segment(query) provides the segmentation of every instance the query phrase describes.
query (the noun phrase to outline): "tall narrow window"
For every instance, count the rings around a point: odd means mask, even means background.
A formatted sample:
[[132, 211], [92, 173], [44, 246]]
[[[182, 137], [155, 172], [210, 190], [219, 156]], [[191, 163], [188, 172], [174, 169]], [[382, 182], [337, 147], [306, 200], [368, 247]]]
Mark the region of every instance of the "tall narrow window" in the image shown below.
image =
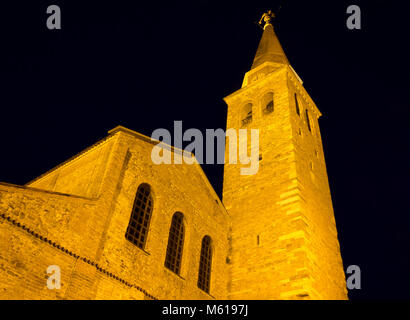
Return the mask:
[[150, 185], [146, 184], [141, 184], [138, 188], [135, 199], [130, 219], [125, 236], [127, 240], [128, 240], [140, 248], [144, 249], [148, 232], [149, 225], [153, 208], [153, 202]]
[[265, 94], [262, 99], [263, 108], [263, 112], [264, 114], [268, 114], [274, 111], [274, 100], [273, 93], [271, 92], [269, 92]]
[[295, 100], [296, 110], [297, 113], [300, 117], [300, 111], [299, 104], [296, 92], [294, 95]]
[[308, 111], [306, 108], [305, 112], [306, 116], [306, 120], [309, 131], [311, 132], [311, 125], [309, 116]]
[[182, 256], [184, 236], [183, 213], [177, 212], [173, 215], [170, 229], [169, 234], [166, 256], [165, 263], [165, 267], [177, 274], [181, 273], [180, 272]]
[[242, 114], [242, 126], [244, 126], [251, 122], [252, 122], [252, 107], [253, 107], [252, 103], [248, 103], [244, 106]]
[[211, 270], [212, 256], [211, 239], [209, 236], [205, 236], [202, 240], [199, 269], [198, 278], [198, 287], [208, 293], [210, 289], [210, 284]]

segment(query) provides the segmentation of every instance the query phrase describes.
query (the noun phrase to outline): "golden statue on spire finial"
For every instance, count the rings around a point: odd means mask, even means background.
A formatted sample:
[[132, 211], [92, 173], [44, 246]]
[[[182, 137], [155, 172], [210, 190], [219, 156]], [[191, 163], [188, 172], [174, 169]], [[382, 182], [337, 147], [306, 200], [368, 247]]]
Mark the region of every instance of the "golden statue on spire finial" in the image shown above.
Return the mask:
[[272, 25], [272, 22], [275, 17], [276, 17], [274, 13], [270, 10], [269, 10], [263, 14], [259, 22], [259, 25], [262, 26], [264, 21], [264, 23], [265, 23], [263, 28], [265, 29], [267, 25]]

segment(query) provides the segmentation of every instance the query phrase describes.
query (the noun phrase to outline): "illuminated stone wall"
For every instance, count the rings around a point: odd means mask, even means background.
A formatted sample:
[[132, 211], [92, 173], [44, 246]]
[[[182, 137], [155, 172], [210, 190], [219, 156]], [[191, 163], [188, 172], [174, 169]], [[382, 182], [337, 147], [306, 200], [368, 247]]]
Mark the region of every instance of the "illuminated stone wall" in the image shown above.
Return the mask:
[[96, 198], [100, 195], [102, 184], [115, 144], [116, 137], [110, 136], [88, 149], [77, 155], [71, 160], [65, 162], [46, 175], [42, 176], [27, 184], [27, 186], [74, 195], [77, 195], [90, 198]]
[[[213, 297], [223, 299], [227, 296], [227, 284], [228, 277], [226, 265], [226, 259], [228, 248], [229, 217], [198, 164], [190, 165], [167, 164], [157, 165], [153, 164], [151, 158], [152, 143], [143, 143], [132, 134], [120, 133], [119, 149], [124, 158], [129, 159], [125, 165], [118, 163], [118, 169], [123, 165], [121, 179], [121, 191], [117, 194], [109, 226], [106, 231], [105, 237], [109, 240], [101, 251], [101, 261], [106, 261], [110, 268], [118, 272], [122, 272], [129, 278], [135, 277], [142, 286], [151, 290], [159, 299], [209, 299]], [[152, 217], [145, 251], [136, 247], [124, 238], [124, 233], [129, 220], [135, 194], [140, 183], [147, 183], [152, 187], [154, 198], [154, 209]], [[164, 267], [165, 255], [168, 240], [168, 236], [172, 215], [177, 211], [184, 213], [185, 237], [181, 271], [180, 275], [175, 274]], [[200, 252], [202, 239], [206, 234], [212, 238], [213, 253], [210, 296], [197, 288]]]
[[[198, 164], [192, 165], [154, 165], [151, 160], [152, 145], [148, 138], [120, 127], [107, 138], [26, 186], [0, 185], [0, 299], [199, 299], [226, 298], [228, 277], [226, 265], [228, 246], [229, 217]], [[124, 238], [138, 185], [143, 182], [151, 185], [154, 197], [154, 207], [145, 251], [141, 250]], [[183, 252], [181, 274], [177, 275], [165, 268], [164, 263], [171, 217], [176, 210], [183, 213], [186, 232]], [[212, 238], [213, 256], [210, 295], [197, 288], [201, 241], [206, 234]], [[57, 265], [61, 268], [62, 286], [60, 290], [49, 290], [46, 286], [48, 265]]]
[[[310, 276], [309, 282], [311, 297], [317, 299], [347, 299], [347, 292], [345, 278], [338, 239], [324, 155], [318, 119], [321, 115], [304, 88], [292, 72], [288, 72], [288, 79], [293, 141], [295, 153], [298, 186], [301, 208], [301, 220], [306, 226], [305, 241], [307, 256], [307, 269]], [[294, 96], [295, 92], [298, 98], [300, 110], [300, 116], [294, 111], [296, 107]], [[310, 131], [307, 123], [306, 110], [308, 110], [310, 125]]]
[[[257, 174], [248, 176], [239, 174], [242, 165], [226, 164], [224, 173], [223, 202], [232, 219], [232, 230], [230, 242], [229, 270], [230, 274], [229, 291], [229, 299], [342, 299], [347, 297], [345, 283], [322, 148], [317, 122], [319, 112], [299, 82], [297, 92], [303, 91], [304, 99], [309, 99], [309, 104], [300, 104], [300, 118], [297, 114], [294, 101], [295, 83], [299, 81], [291, 68], [287, 65], [267, 61], [246, 74], [242, 88], [224, 99], [228, 105], [227, 128], [260, 129], [260, 166]], [[263, 96], [270, 91], [274, 93], [274, 112], [264, 113]], [[249, 103], [253, 103], [252, 122], [246, 125], [241, 122], [242, 108]], [[313, 133], [309, 132], [303, 118], [308, 105], [314, 129]], [[313, 171], [308, 168], [313, 161]], [[299, 137], [299, 127], [303, 135]], [[314, 154], [317, 149], [318, 157]]]

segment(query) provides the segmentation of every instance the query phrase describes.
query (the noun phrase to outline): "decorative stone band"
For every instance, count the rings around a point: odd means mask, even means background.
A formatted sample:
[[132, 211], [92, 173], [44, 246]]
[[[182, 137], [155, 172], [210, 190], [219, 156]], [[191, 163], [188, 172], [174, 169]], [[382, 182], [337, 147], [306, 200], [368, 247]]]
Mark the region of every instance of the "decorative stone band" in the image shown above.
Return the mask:
[[98, 271], [103, 273], [108, 276], [120, 282], [129, 287], [132, 287], [143, 293], [148, 298], [154, 300], [159, 300], [150, 294], [144, 289], [132, 283], [121, 278], [105, 269], [101, 267], [95, 262], [91, 260], [76, 254], [69, 250], [52, 241], [30, 229], [24, 225], [8, 216], [7, 217], [3, 212], [0, 216], [0, 220], [1, 218], [17, 227], [22, 229], [33, 236], [63, 252], [77, 259], [79, 259], [90, 265], [95, 267]]

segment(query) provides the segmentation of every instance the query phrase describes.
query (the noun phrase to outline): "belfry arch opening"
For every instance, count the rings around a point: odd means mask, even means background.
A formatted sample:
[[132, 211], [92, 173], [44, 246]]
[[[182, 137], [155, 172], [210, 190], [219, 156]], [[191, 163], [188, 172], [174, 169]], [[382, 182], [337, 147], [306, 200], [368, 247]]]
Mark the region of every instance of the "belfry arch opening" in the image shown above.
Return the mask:
[[274, 96], [273, 92], [268, 92], [262, 96], [262, 110], [263, 114], [268, 114], [273, 112], [274, 110]]
[[252, 111], [253, 105], [252, 103], [248, 103], [244, 105], [242, 111], [242, 115], [241, 122], [242, 126], [244, 126], [252, 122], [252, 118], [253, 116]]

